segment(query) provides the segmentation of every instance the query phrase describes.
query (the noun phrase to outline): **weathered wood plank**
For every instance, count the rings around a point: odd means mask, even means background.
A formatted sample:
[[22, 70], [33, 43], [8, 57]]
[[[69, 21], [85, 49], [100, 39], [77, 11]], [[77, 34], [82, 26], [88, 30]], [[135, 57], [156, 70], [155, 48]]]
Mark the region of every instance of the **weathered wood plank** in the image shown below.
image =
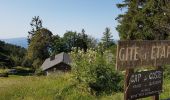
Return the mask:
[[129, 84], [130, 76], [134, 73], [134, 69], [126, 69], [125, 79], [124, 90], [124, 100], [128, 100], [128, 93], [127, 92], [129, 91], [127, 91]]
[[116, 62], [116, 68], [119, 70], [123, 70], [127, 68], [134, 68], [148, 66], [161, 66], [166, 64], [170, 64], [170, 41], [166, 40], [156, 41], [157, 40], [152, 41], [147, 40], [143, 41], [120, 41], [118, 42]]
[[155, 96], [155, 99], [158, 100], [159, 94], [160, 94], [162, 90], [163, 78], [163, 71], [162, 69], [158, 69], [158, 70], [145, 71], [139, 72], [134, 73], [130, 75], [129, 84], [127, 87], [126, 95], [127, 95], [128, 100], [132, 100], [145, 97], [151, 96]]

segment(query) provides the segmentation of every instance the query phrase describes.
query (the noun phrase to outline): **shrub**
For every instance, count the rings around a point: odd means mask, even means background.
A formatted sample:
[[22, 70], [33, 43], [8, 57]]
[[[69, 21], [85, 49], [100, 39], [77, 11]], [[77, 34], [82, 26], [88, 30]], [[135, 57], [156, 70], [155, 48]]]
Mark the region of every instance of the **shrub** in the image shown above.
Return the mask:
[[112, 94], [114, 90], [114, 92], [122, 91], [122, 85], [121, 87], [120, 83], [122, 79], [121, 75], [120, 75], [117, 73], [113, 71], [112, 70], [112, 69], [104, 67], [100, 66], [102, 67], [97, 67], [94, 72], [94, 73], [96, 77], [95, 76], [95, 81], [93, 82], [89, 82], [89, 87], [93, 90], [91, 91], [95, 91], [95, 95], [100, 95], [102, 93], [108, 94]]
[[103, 52], [102, 55], [96, 51], [91, 49], [90, 49], [86, 51], [88, 52], [83, 52], [82, 50], [78, 50], [78, 52], [75, 51], [71, 52], [71, 56], [73, 61], [72, 66], [74, 77], [79, 83], [85, 83], [89, 86], [91, 93], [97, 95], [106, 94], [110, 94], [114, 92], [121, 91], [123, 86], [119, 84], [122, 80], [122, 76], [113, 69], [115, 69], [114, 66], [115, 66], [114, 61], [114, 56], [109, 56], [114, 54], [109, 51]]
[[8, 75], [7, 70], [3, 69], [0, 69], [0, 77], [8, 77]]
[[36, 59], [34, 60], [32, 66], [33, 64], [34, 69], [37, 69], [41, 67], [39, 66], [41, 66], [43, 62], [39, 59]]
[[32, 67], [32, 61], [30, 59], [26, 58], [25, 58], [22, 63], [22, 66], [27, 67]]
[[8, 77], [8, 73], [0, 73], [0, 77]]
[[170, 79], [170, 65], [166, 65], [165, 67], [164, 65], [164, 77], [168, 79]]
[[35, 71], [35, 75], [40, 76], [45, 75], [45, 72], [43, 71], [39, 68], [40, 69], [36, 69]]

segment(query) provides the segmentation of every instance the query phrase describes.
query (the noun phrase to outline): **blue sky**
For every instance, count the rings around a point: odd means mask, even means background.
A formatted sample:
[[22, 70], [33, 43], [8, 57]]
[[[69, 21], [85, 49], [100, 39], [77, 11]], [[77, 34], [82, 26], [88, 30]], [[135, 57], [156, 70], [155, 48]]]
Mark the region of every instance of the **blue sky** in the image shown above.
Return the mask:
[[115, 28], [117, 25], [117, 21], [115, 21], [116, 16], [120, 13], [123, 13], [117, 7], [116, 9], [116, 4], [122, 1], [123, 0], [0, 0], [0, 39], [11, 38], [22, 37], [26, 37], [28, 34], [28, 32], [31, 28], [29, 24], [33, 16], [40, 16], [40, 17], [43, 21], [43, 25], [46, 29], [47, 28], [53, 32], [53, 34], [58, 34], [61, 36], [68, 30], [70, 30], [80, 32], [83, 27], [86, 31], [86, 33], [96, 38], [101, 38], [104, 31], [106, 27], [110, 27], [113, 34], [113, 38], [115, 39], [119, 39], [118, 34]]

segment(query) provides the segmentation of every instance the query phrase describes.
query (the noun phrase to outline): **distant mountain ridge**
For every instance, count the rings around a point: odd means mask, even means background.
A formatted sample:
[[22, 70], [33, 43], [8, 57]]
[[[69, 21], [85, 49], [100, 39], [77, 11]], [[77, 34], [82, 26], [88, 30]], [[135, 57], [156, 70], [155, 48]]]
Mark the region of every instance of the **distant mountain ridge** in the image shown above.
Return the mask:
[[[4, 39], [0, 39], [1, 40], [7, 43], [16, 45], [26, 48], [28, 48], [28, 44], [27, 39], [26, 37], [22, 37], [18, 38], [14, 38]], [[97, 41], [98, 44], [101, 40], [102, 39], [96, 39]], [[114, 40], [117, 45], [118, 40]]]
[[25, 37], [21, 37], [19, 38], [14, 38], [4, 39], [0, 39], [1, 40], [7, 43], [12, 44], [26, 48], [28, 47], [27, 38]]

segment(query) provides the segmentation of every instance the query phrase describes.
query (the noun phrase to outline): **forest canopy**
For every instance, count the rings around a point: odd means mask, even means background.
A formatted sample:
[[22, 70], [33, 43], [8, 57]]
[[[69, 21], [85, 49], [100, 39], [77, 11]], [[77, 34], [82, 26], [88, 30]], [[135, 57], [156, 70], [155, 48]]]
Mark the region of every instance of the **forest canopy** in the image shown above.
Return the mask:
[[25, 48], [18, 46], [6, 43], [2, 41], [0, 41], [0, 68], [11, 67], [17, 66], [21, 66], [23, 60], [25, 56], [26, 50]]

